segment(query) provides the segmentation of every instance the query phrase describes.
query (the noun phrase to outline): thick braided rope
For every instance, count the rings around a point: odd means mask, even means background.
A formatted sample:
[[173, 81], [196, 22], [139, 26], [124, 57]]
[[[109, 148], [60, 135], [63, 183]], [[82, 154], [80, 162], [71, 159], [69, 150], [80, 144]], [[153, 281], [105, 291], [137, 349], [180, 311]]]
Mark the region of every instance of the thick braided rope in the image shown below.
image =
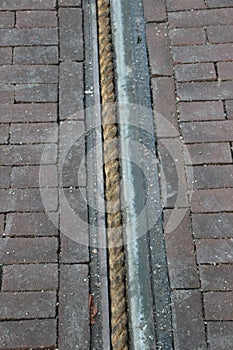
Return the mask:
[[106, 198], [108, 234], [109, 268], [110, 284], [111, 314], [111, 341], [113, 350], [127, 350], [127, 320], [126, 309], [125, 286], [125, 263], [123, 247], [122, 223], [120, 199], [120, 186], [119, 159], [117, 138], [116, 113], [115, 106], [114, 75], [111, 36], [110, 13], [110, 0], [97, 0], [98, 12], [99, 40], [99, 52], [100, 72], [102, 107], [102, 118], [104, 145], [105, 194]]

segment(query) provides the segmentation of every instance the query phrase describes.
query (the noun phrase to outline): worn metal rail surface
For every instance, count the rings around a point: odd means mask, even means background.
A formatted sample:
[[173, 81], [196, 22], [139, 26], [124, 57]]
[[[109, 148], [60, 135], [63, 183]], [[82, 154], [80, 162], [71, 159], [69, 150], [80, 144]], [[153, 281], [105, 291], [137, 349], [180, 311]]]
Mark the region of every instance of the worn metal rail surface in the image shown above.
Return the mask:
[[[169, 350], [173, 349], [171, 326], [170, 294], [162, 224], [162, 213], [160, 205], [160, 193], [157, 163], [151, 161], [151, 157], [145, 157], [142, 148], [147, 150], [154, 160], [156, 156], [156, 147], [150, 87], [150, 81], [145, 34], [142, 0], [83, 0], [87, 15], [91, 18], [92, 24], [91, 29], [87, 27], [86, 32], [91, 36], [86, 53], [91, 57], [92, 69], [87, 68], [88, 84], [94, 83], [94, 99], [89, 100], [89, 105], [100, 104], [98, 117], [102, 126], [97, 128], [96, 138], [102, 137], [103, 148], [95, 156], [96, 161], [103, 156], [103, 167], [104, 189], [99, 186], [105, 195], [106, 225], [106, 249], [99, 249], [99, 268], [93, 267], [93, 277], [97, 271], [105, 273], [101, 280], [102, 288], [99, 294], [99, 306], [101, 327], [93, 326], [93, 338], [100, 334], [101, 341], [92, 341], [92, 348], [107, 350], [127, 350], [151, 350], [158, 349]], [[98, 36], [98, 53], [97, 47], [90, 49], [92, 40], [96, 41]], [[133, 159], [141, 159], [140, 170], [134, 164]], [[88, 164], [89, 170], [92, 174], [98, 169]], [[98, 174], [90, 176], [90, 182], [98, 179]], [[103, 237], [96, 231], [95, 236], [103, 241]], [[95, 125], [89, 115], [86, 122]], [[122, 208], [122, 197], [128, 205]], [[109, 290], [110, 299], [104, 301]], [[156, 221], [151, 223], [151, 217], [157, 217]], [[103, 220], [101, 215], [94, 220]], [[140, 216], [140, 223], [134, 219]], [[97, 214], [92, 212], [90, 218]], [[144, 169], [147, 169], [145, 179]]]

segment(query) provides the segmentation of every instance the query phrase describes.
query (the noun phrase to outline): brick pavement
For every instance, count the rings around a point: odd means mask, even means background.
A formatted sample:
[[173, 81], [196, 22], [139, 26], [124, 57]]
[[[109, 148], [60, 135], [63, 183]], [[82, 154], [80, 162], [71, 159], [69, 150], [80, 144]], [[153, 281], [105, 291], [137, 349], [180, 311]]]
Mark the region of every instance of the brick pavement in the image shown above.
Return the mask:
[[[72, 209], [83, 221], [87, 221], [87, 208], [80, 191], [85, 197], [86, 173], [82, 166], [78, 178], [75, 164], [81, 160], [85, 151], [83, 135], [85, 131], [84, 114], [76, 112], [84, 107], [83, 65], [85, 61], [83, 38], [83, 13], [80, 0], [0, 0], [0, 288], [0, 349], [34, 349], [61, 350], [90, 349], [90, 335], [88, 301], [89, 289], [89, 265], [88, 232], [80, 220], [73, 230], [63, 206], [63, 198], [67, 199]], [[233, 342], [233, 252], [233, 192], [232, 151], [233, 135], [233, 0], [144, 0], [144, 7], [153, 99], [160, 166], [167, 182], [167, 188], [161, 187], [161, 194], [164, 205], [164, 230], [171, 291], [171, 303], [173, 319], [174, 350], [192, 349], [231, 350]], [[160, 113], [169, 123], [161, 123]], [[71, 240], [78, 232], [78, 243]], [[59, 192], [59, 187], [65, 187], [64, 193]]]
[[[6, 0], [0, 2], [0, 170], [0, 335], [0, 349], [57, 349], [61, 350], [90, 349], [89, 309], [88, 305], [89, 285], [89, 268], [88, 233], [86, 227], [79, 226], [77, 234], [86, 245], [77, 244], [59, 231], [64, 215], [62, 211], [59, 187], [66, 187], [65, 194], [72, 207], [71, 211], [79, 210], [85, 221], [87, 209], [78, 191], [81, 186], [85, 190], [86, 182], [85, 170], [83, 166], [77, 178], [76, 166], [85, 152], [84, 139], [75, 144], [67, 159], [66, 154], [75, 138], [85, 132], [85, 127], [83, 113], [75, 113], [84, 107], [83, 70], [84, 56], [81, 0]], [[41, 186], [45, 194], [41, 196]]]
[[[159, 116], [155, 115], [155, 121], [158, 139], [160, 161], [166, 178], [169, 197], [164, 206], [164, 228], [170, 281], [173, 319], [174, 349], [178, 350], [193, 349], [230, 350], [233, 346], [233, 308], [232, 298], [233, 276], [233, 232], [232, 151], [233, 133], [231, 121], [233, 113], [233, 76], [232, 72], [233, 52], [233, 33], [232, 28], [233, 0], [200, 0], [196, 1], [180, 0], [144, 0], [144, 11], [147, 23], [146, 27], [154, 108], [156, 112], [162, 114], [177, 131], [177, 135], [168, 133], [166, 128], [161, 128]], [[168, 153], [163, 145], [174, 145], [175, 139], [183, 149], [184, 169], [186, 173], [186, 191], [189, 195], [189, 203], [175, 201], [179, 190], [172, 158], [167, 162]]]

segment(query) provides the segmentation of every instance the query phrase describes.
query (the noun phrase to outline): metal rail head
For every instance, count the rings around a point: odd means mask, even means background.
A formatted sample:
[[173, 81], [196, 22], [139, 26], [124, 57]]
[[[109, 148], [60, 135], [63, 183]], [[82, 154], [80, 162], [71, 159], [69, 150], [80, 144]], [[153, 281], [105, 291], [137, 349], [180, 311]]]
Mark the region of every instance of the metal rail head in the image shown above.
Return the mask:
[[99, 45], [100, 81], [102, 103], [102, 119], [104, 150], [105, 191], [107, 215], [108, 237], [109, 267], [110, 287], [111, 313], [111, 344], [113, 350], [128, 350], [128, 332], [126, 306], [125, 283], [125, 261], [123, 245], [122, 217], [121, 213], [120, 188], [119, 154], [117, 137], [118, 133], [118, 129], [116, 125], [117, 119], [115, 106], [114, 73], [112, 44], [110, 14], [110, 0], [97, 0], [98, 15]]

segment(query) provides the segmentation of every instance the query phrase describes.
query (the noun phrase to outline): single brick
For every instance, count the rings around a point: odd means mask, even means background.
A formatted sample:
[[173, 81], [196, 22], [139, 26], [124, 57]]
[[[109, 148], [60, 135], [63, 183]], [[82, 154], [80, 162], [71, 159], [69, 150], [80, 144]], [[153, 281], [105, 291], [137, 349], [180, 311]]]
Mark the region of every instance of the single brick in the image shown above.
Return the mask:
[[233, 119], [233, 100], [229, 100], [227, 101], [226, 102], [226, 108], [227, 118], [229, 119]]
[[36, 143], [56, 143], [58, 140], [58, 127], [57, 123], [29, 123], [25, 124], [19, 123], [21, 124], [13, 124], [11, 125], [10, 134], [11, 132], [10, 142], [11, 144]]
[[188, 213], [184, 214], [186, 210], [180, 209], [175, 209], [177, 210], [165, 211], [165, 215], [164, 222], [166, 250], [170, 280], [171, 287], [172, 289], [181, 288], [199, 288], [199, 281], [197, 273], [197, 268], [195, 260], [193, 240], [192, 239], [192, 234], [190, 221]]
[[233, 322], [208, 322], [207, 325], [208, 338], [211, 350], [222, 350], [231, 349], [233, 342]]
[[158, 148], [161, 170], [164, 175], [160, 178], [161, 188], [161, 194], [163, 202], [163, 207], [168, 208], [184, 208], [188, 206], [187, 195], [187, 186], [186, 179], [185, 170], [183, 162], [183, 150], [181, 144], [180, 138], [161, 138], [158, 142]]
[[233, 292], [206, 292], [208, 293], [204, 293], [204, 298], [205, 316], [206, 320], [216, 321], [218, 320], [225, 321], [229, 321], [233, 320], [232, 310], [233, 304]]
[[217, 65], [219, 79], [222, 80], [233, 80], [233, 62], [219, 62]]
[[0, 238], [1, 253], [0, 260], [2, 264], [7, 264], [30, 263], [35, 263], [56, 262], [57, 260], [57, 255], [58, 243], [57, 238], [53, 237], [45, 238], [41, 237], [39, 238]]
[[168, 12], [169, 11], [173, 11], [197, 9], [201, 9], [206, 8], [206, 6], [204, 2], [204, 0], [195, 0], [195, 2], [194, 2], [191, 0], [166, 0]]
[[60, 140], [59, 144], [60, 148], [59, 153], [59, 164], [60, 182], [63, 187], [75, 187], [86, 186], [86, 180], [85, 157], [85, 139], [84, 135], [85, 131], [85, 125], [83, 121], [65, 121], [60, 123]]
[[10, 186], [10, 181], [11, 167], [7, 166], [0, 166], [0, 188], [9, 188]]
[[1, 335], [0, 342], [0, 350], [13, 349], [11, 348], [17, 349], [22, 348], [20, 349], [39, 348], [54, 349], [56, 346], [56, 320], [45, 320], [32, 320], [14, 321], [10, 321], [0, 322], [0, 331]]
[[185, 143], [211, 142], [227, 142], [227, 141], [231, 142], [233, 139], [232, 134], [233, 136], [233, 121], [227, 120], [222, 121], [207, 121], [203, 122], [183, 123], [181, 125], [182, 132], [184, 139]]
[[8, 143], [9, 135], [9, 125], [7, 124], [0, 124], [0, 144], [6, 144]]
[[201, 349], [206, 350], [207, 348], [205, 337], [205, 332], [204, 323], [202, 317], [202, 303], [200, 291], [180, 290], [178, 291], [173, 291], [171, 296], [172, 304], [173, 320], [174, 340], [176, 349]]
[[223, 105], [221, 101], [205, 101], [203, 102], [182, 102], [179, 104], [180, 118], [181, 121], [186, 121], [217, 120], [225, 120]]
[[[158, 142], [158, 155], [159, 155], [161, 171], [163, 171], [163, 178], [160, 179], [161, 189], [161, 195], [163, 208], [172, 208], [177, 207], [177, 203], [179, 191], [179, 176], [177, 170], [176, 164], [174, 160], [173, 154], [171, 153], [171, 149], [177, 149], [177, 143], [179, 143], [179, 139], [160, 139]], [[179, 157], [176, 159], [180, 159], [180, 155]], [[186, 206], [187, 204], [187, 198], [186, 200]], [[188, 190], [186, 188], [185, 192]]]
[[218, 213], [216, 214], [195, 214], [192, 216], [193, 220], [193, 226], [194, 234], [196, 238], [218, 238], [233, 237], [233, 214], [231, 213]]
[[1, 80], [2, 83], [12, 84], [23, 83], [21, 84], [28, 83], [32, 84], [41, 83], [58, 83], [58, 66], [4, 66], [0, 66], [0, 70]]
[[[88, 224], [87, 205], [86, 193], [85, 189], [76, 189], [72, 188], [70, 189], [64, 189], [60, 194], [60, 231], [67, 237], [77, 243], [83, 245], [83, 251], [79, 253], [81, 260], [84, 256], [85, 260], [87, 257], [87, 249], [85, 248], [89, 246]], [[69, 249], [70, 245], [65, 246], [65, 241], [63, 247], [64, 259], [69, 260]], [[74, 250], [77, 249], [78, 245], [74, 246]], [[77, 255], [76, 260], [80, 257]], [[70, 248], [70, 252], [72, 255], [72, 251]], [[74, 255], [72, 258], [75, 259]], [[64, 250], [67, 248], [67, 251]]]
[[171, 61], [167, 26], [164, 24], [154, 24], [150, 23], [152, 24], [147, 24], [146, 29], [147, 42], [149, 54], [149, 59], [151, 70], [152, 75], [159, 75], [172, 76], [172, 68]]
[[83, 98], [84, 100], [83, 91], [83, 67], [82, 63], [72, 62], [64, 62], [66, 63], [61, 63], [60, 68], [60, 83], [59, 88], [60, 94], [59, 103], [60, 119], [79, 119], [78, 111], [83, 110]]
[[196, 82], [192, 83], [188, 82], [184, 83], [177, 83], [177, 93], [181, 101], [205, 100], [228, 99], [233, 99], [233, 81], [225, 81], [220, 83], [218, 82]]
[[54, 9], [56, 5], [56, 0], [44, 0], [40, 1], [36, 0], [17, 0], [17, 2], [14, 1], [16, 0], [1, 0], [0, 3], [0, 9], [3, 10], [27, 10], [34, 9], [32, 10], [49, 9]]
[[56, 211], [58, 203], [58, 194], [56, 188], [50, 188], [46, 189], [46, 194], [43, 195], [43, 201], [41, 196], [42, 188], [40, 189], [12, 189], [8, 190], [4, 189], [0, 190], [0, 196], [1, 194], [0, 203], [0, 211], [5, 212], [18, 211], [22, 212], [43, 211], [47, 210], [48, 211]]
[[42, 165], [40, 166], [31, 166], [15, 167], [12, 169], [11, 180], [13, 188], [31, 188], [36, 187], [34, 188], [41, 187], [58, 187], [58, 174], [56, 165]]
[[27, 85], [16, 85], [15, 98], [16, 102], [57, 102], [58, 98], [57, 84], [29, 84]]
[[[225, 291], [233, 289], [233, 266], [231, 265], [211, 265], [209, 266], [199, 266], [200, 276], [202, 289], [207, 290]], [[218, 303], [215, 303], [214, 306], [218, 305]]]
[[[87, 223], [87, 208], [86, 193], [85, 189], [81, 188], [77, 189], [78, 188], [64, 188], [63, 192], [66, 199], [69, 204], [69, 205], [73, 212], [75, 212], [82, 219], [85, 224]], [[77, 236], [77, 232], [76, 234], [77, 238], [79, 236], [86, 240], [85, 235], [88, 236], [86, 231], [82, 231], [84, 227], [79, 226], [79, 231], [80, 231]], [[84, 242], [88, 244], [88, 241]]]
[[60, 42], [60, 57], [62, 61], [70, 60], [81, 61], [84, 59], [83, 44], [82, 21], [82, 10], [78, 8], [60, 8], [59, 13]]
[[[172, 28], [195, 27], [212, 26], [224, 25], [228, 24], [228, 25], [233, 23], [233, 9], [205, 9], [207, 10], [195, 11], [185, 11], [173, 13], [170, 13], [169, 16], [170, 27]], [[187, 0], [182, 0], [185, 1]]]
[[32, 28], [39, 27], [43, 28], [50, 27], [57, 27], [57, 18], [56, 11], [20, 11], [16, 13], [16, 27], [21, 28]]
[[57, 121], [57, 105], [54, 103], [44, 103], [42, 104], [38, 103], [28, 104], [0, 104], [0, 121], [1, 123], [30, 122], [38, 122], [42, 121], [44, 122]]
[[232, 44], [218, 44], [208, 45], [188, 46], [176, 47], [172, 47], [173, 59], [174, 63], [192, 63], [205, 62], [226, 61], [233, 60], [233, 55]]
[[61, 255], [60, 253], [62, 263], [88, 263], [89, 261], [89, 250], [87, 244], [86, 246], [81, 244], [70, 238], [65, 236], [62, 233], [61, 238]]
[[52, 290], [56, 290], [58, 287], [58, 266], [55, 264], [47, 264], [49, 265], [41, 264], [31, 264], [33, 265], [27, 264], [29, 265], [16, 265], [4, 266], [3, 269], [2, 287], [2, 291], [33, 291]]
[[5, 220], [4, 215], [0, 214], [0, 235], [1, 237], [4, 233], [4, 229], [5, 221], [4, 223]]
[[166, 1], [164, 0], [145, 0], [143, 1], [144, 9], [144, 16], [147, 22], [148, 21], [154, 21], [156, 22], [165, 20], [167, 16], [166, 11]]
[[185, 148], [184, 156], [186, 165], [190, 165], [211, 164], [217, 164], [232, 163], [231, 151], [230, 144], [228, 143], [210, 143], [208, 144], [199, 144], [187, 145]]
[[58, 45], [58, 34], [57, 29], [53, 28], [38, 28], [22, 29], [14, 28], [12, 29], [0, 29], [0, 46], [31, 46], [40, 45], [38, 46], [45, 45]]
[[205, 189], [229, 187], [233, 187], [233, 166], [231, 165], [211, 165], [207, 166], [197, 166], [193, 167], [193, 183], [189, 185], [191, 185], [194, 189]]
[[5, 48], [0, 47], [0, 65], [10, 65], [12, 62], [12, 48], [10, 47]]
[[12, 28], [14, 27], [15, 17], [14, 12], [7, 12], [3, 11], [5, 12], [0, 12], [0, 29], [5, 28]]
[[196, 242], [197, 256], [197, 260], [199, 264], [205, 264], [228, 263], [232, 263], [233, 261], [233, 239], [203, 239], [201, 240]]
[[88, 297], [89, 293], [88, 280], [88, 265], [62, 265], [60, 273], [61, 279], [60, 278], [59, 303], [59, 350], [72, 350], [76, 347], [85, 350], [89, 349], [90, 345], [89, 316]]
[[208, 6], [211, 7], [233, 7], [233, 1], [231, 0], [208, 0]]
[[0, 293], [0, 320], [22, 319], [43, 318], [51, 318], [56, 316], [56, 292], [23, 292], [17, 293], [7, 292], [5, 293]]
[[222, 189], [202, 190], [196, 190], [193, 194], [191, 204], [191, 208], [194, 213], [197, 212], [201, 213], [208, 212], [224, 212], [233, 211], [233, 188], [220, 188]]
[[175, 68], [175, 72], [176, 80], [181, 82], [190, 81], [211, 80], [216, 80], [216, 75], [215, 68], [213, 63], [198, 63], [196, 64], [191, 64], [177, 65]]
[[41, 64], [57, 64], [58, 62], [58, 47], [54, 46], [47, 46], [49, 47], [43, 46], [38, 47], [32, 46], [34, 47], [15, 47], [14, 50], [14, 64], [24, 64], [28, 65]]
[[204, 28], [184, 28], [180, 29], [174, 29], [170, 30], [170, 37], [172, 45], [179, 46], [190, 45], [194, 45], [205, 44], [206, 40], [206, 38]]
[[[63, 187], [73, 187], [71, 186], [80, 187], [86, 187], [86, 179], [85, 156], [85, 141], [84, 137], [82, 137], [72, 145], [69, 151], [65, 156], [61, 163], [60, 172], [60, 179]], [[62, 145], [61, 148], [62, 151]]]
[[[46, 213], [37, 213], [34, 212], [30, 213], [13, 213], [7, 214], [5, 233], [8, 236], [36, 236], [34, 237], [41, 236], [58, 236], [58, 213], [50, 213], [49, 216], [53, 215], [53, 223], [50, 219]], [[53, 224], [55, 222], [56, 226]]]
[[0, 146], [0, 163], [3, 165], [30, 165], [51, 164], [55, 164], [57, 161], [57, 144], [52, 144], [50, 145], [30, 145]]
[[14, 103], [14, 86], [10, 85], [0, 85], [0, 103], [6, 104], [10, 103]]
[[155, 118], [156, 133], [158, 137], [170, 137], [179, 136], [178, 131], [176, 110], [175, 87], [173, 78], [167, 77], [162, 78], [156, 78], [152, 79], [152, 89], [154, 110], [155, 114], [154, 118]]
[[62, 7], [81, 7], [81, 0], [59, 0], [59, 6]]
[[214, 43], [232, 43], [233, 41], [233, 26], [229, 26], [229, 25], [225, 27], [221, 26], [215, 27], [216, 26], [207, 27], [207, 33], [209, 42], [213, 44]]

